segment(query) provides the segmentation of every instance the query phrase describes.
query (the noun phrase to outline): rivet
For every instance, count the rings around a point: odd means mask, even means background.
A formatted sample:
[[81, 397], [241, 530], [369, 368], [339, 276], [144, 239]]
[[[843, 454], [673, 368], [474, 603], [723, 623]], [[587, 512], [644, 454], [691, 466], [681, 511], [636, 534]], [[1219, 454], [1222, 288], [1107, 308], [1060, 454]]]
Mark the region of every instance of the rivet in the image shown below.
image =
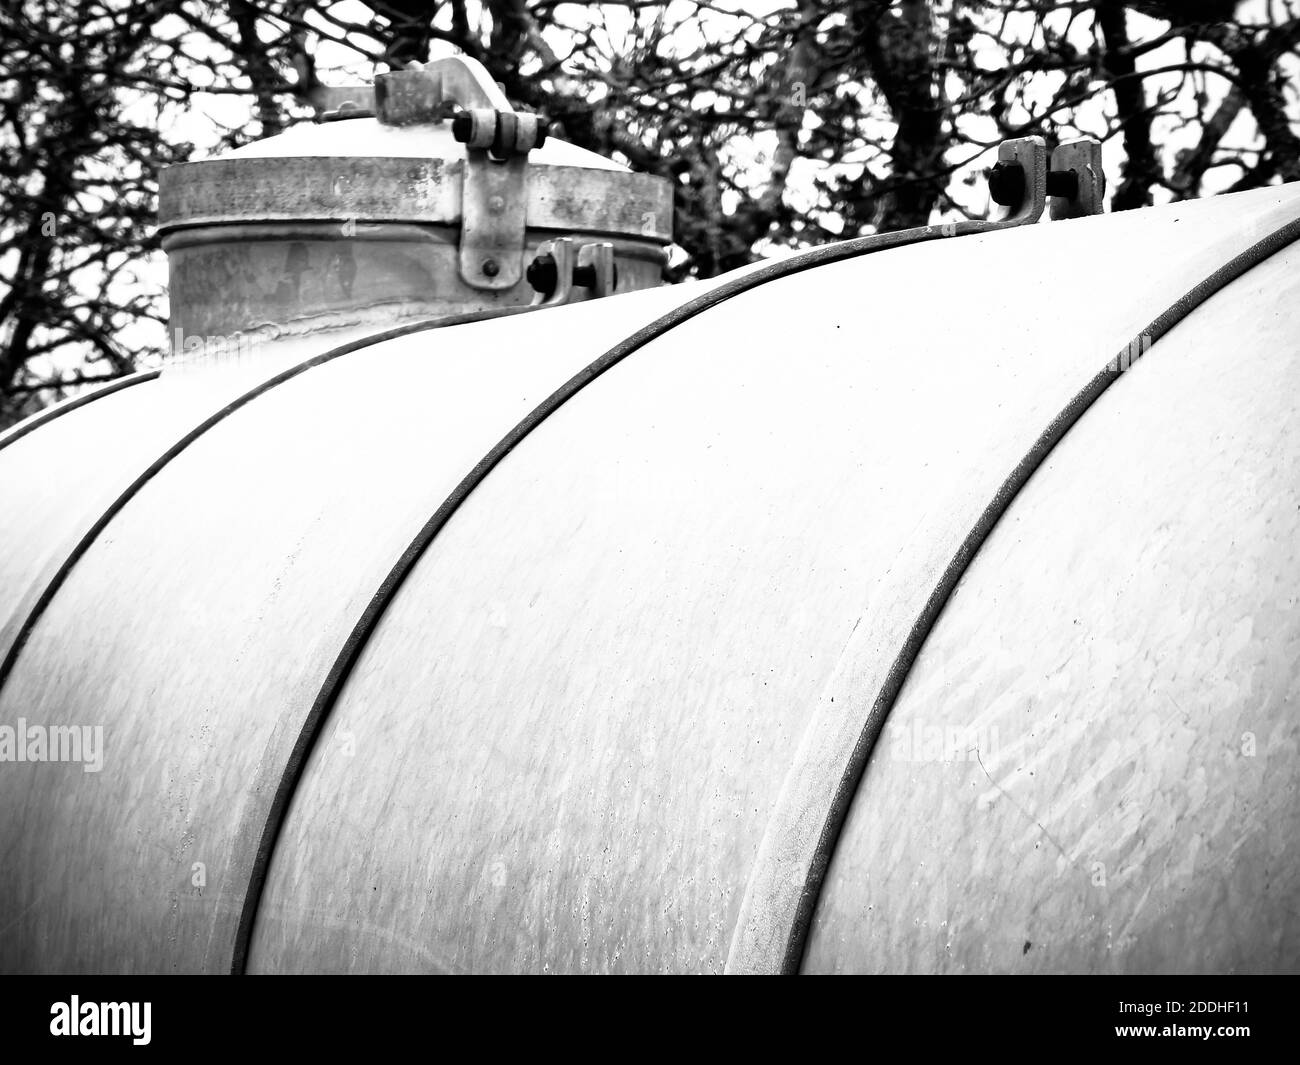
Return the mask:
[[489, 258], [483, 261], [482, 268], [482, 273], [488, 277], [494, 277], [498, 275], [500, 269], [498, 264], [495, 259]]

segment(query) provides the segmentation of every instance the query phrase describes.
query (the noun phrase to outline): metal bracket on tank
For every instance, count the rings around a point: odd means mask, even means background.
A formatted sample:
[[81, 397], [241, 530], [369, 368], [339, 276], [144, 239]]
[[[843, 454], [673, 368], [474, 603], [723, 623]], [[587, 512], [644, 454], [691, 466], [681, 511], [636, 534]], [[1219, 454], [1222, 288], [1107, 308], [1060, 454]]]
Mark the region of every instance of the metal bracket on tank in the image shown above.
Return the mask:
[[998, 148], [998, 160], [988, 173], [990, 199], [1005, 209], [988, 220], [999, 227], [1036, 222], [1041, 217], [1047, 198], [1051, 198], [1050, 218], [1056, 220], [1102, 213], [1105, 184], [1099, 143], [1088, 138], [1060, 144], [1051, 154], [1049, 165], [1045, 142], [1039, 136], [1005, 141]]
[[1033, 136], [1005, 141], [998, 146], [997, 161], [988, 174], [988, 185], [991, 200], [1005, 209], [989, 217], [989, 222], [1001, 226], [1035, 223], [1042, 216], [1047, 194], [1047, 153], [1045, 141], [1041, 137]]
[[463, 185], [460, 257], [460, 275], [467, 284], [475, 288], [497, 290], [513, 288], [523, 275], [527, 195], [527, 153], [545, 142], [546, 128], [537, 115], [486, 109], [463, 110], [454, 118], [452, 130], [455, 139], [467, 145], [467, 159]]
[[1064, 143], [1053, 149], [1047, 183], [1047, 191], [1051, 199], [1050, 216], [1053, 220], [1088, 216], [1104, 213], [1105, 180], [1099, 142], [1086, 138]]
[[377, 76], [375, 84], [376, 112], [381, 123], [399, 126], [442, 122], [454, 108], [452, 135], [467, 147], [462, 192], [459, 273], [464, 282], [475, 289], [498, 291], [511, 289], [522, 279], [526, 221], [528, 152], [544, 144], [547, 126], [539, 116], [515, 111], [481, 63], [459, 55], [437, 60], [423, 66]]
[[[527, 278], [536, 293], [531, 306], [557, 306], [585, 299], [596, 299], [610, 294], [617, 288], [617, 272], [613, 244], [609, 242], [584, 243], [575, 250], [574, 238], [566, 237], [544, 242], [539, 245], [537, 254], [527, 269]], [[587, 289], [586, 295], [579, 297], [576, 289]]]

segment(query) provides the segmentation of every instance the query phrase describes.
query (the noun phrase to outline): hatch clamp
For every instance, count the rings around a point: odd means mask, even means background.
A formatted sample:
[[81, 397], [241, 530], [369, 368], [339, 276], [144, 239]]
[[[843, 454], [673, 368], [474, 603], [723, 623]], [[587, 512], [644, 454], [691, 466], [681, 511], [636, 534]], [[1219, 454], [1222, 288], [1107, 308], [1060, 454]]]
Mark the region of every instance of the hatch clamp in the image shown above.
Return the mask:
[[[607, 296], [616, 289], [618, 276], [613, 244], [609, 242], [589, 242], [576, 247], [573, 237], [565, 237], [542, 242], [526, 273], [527, 279], [536, 292], [531, 305], [535, 307], [550, 307]], [[578, 289], [586, 289], [586, 295], [579, 295]]]
[[466, 147], [462, 193], [459, 271], [463, 282], [476, 289], [504, 292], [522, 280], [526, 229], [528, 153], [546, 142], [546, 122], [538, 115], [516, 111], [480, 62], [456, 55], [376, 77], [374, 89], [375, 111], [381, 123], [399, 126], [441, 122], [452, 116], [452, 136]]
[[1052, 151], [1049, 166], [1046, 145], [1042, 138], [1035, 136], [1006, 141], [999, 145], [998, 160], [988, 173], [988, 184], [991, 201], [1007, 209], [989, 220], [999, 225], [1022, 224], [1040, 219], [1047, 198], [1051, 198], [1050, 217], [1055, 220], [1103, 213], [1105, 184], [1099, 143], [1091, 139], [1081, 139], [1061, 144]]

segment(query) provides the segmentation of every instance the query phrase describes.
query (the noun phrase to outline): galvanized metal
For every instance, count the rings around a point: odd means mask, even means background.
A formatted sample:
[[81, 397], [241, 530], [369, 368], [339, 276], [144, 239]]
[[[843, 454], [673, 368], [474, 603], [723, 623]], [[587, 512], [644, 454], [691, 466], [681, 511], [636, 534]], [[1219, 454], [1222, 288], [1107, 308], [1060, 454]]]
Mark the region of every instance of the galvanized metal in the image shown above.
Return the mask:
[[300, 351], [293, 343], [259, 360], [224, 366], [205, 377], [203, 387], [185, 387], [179, 376], [153, 377], [125, 389], [109, 391], [53, 420], [35, 433], [25, 433], [0, 452], [0, 497], [8, 502], [0, 511], [0, 535], [5, 543], [30, 545], [26, 549], [1, 552], [0, 567], [0, 674], [4, 673], [18, 641], [34, 611], [76, 547], [136, 478], [169, 446], [199, 422], [281, 368]]
[[[524, 305], [513, 289], [497, 293], [470, 288], [458, 278], [461, 259], [456, 230], [447, 227], [355, 224], [345, 239], [338, 224], [316, 223], [206, 227], [183, 230], [162, 238], [170, 263], [173, 338], [220, 337], [270, 326], [279, 334], [336, 334], [344, 328], [368, 327], [371, 331], [404, 321], [489, 310], [506, 310]], [[621, 239], [612, 242], [624, 291], [658, 287], [662, 276], [662, 253], [656, 248]], [[523, 251], [530, 261], [547, 241], [531, 239]]]
[[[184, 335], [227, 335], [268, 323], [301, 332], [330, 330], [380, 309], [392, 320], [526, 305], [533, 297], [523, 271], [540, 242], [560, 236], [614, 243], [623, 292], [662, 284], [665, 246], [672, 240], [672, 186], [663, 178], [637, 173], [571, 145], [548, 139], [538, 117], [514, 112], [477, 62], [456, 58], [378, 78], [373, 117], [355, 117], [290, 131], [213, 159], [167, 168], [160, 180], [159, 226], [172, 274], [172, 329]], [[448, 244], [457, 252], [450, 260], [433, 249]], [[457, 108], [455, 124], [445, 120]]]
[[[279, 160], [233, 158], [170, 168], [162, 180], [160, 227], [169, 257], [174, 293], [171, 326], [187, 335], [223, 335], [270, 321], [283, 326], [299, 320], [305, 329], [322, 327], [315, 319], [327, 307], [338, 316], [382, 305], [389, 316], [410, 317], [530, 303], [532, 291], [519, 273], [507, 289], [484, 292], [465, 283], [461, 269], [467, 264], [460, 250], [465, 161], [289, 157]], [[661, 285], [664, 254], [672, 226], [671, 190], [649, 175], [542, 166], [530, 166], [522, 211], [526, 237], [520, 250], [494, 256], [474, 242], [475, 217], [492, 210], [495, 195], [503, 212], [519, 215], [519, 195], [488, 185], [483, 202], [471, 207], [471, 261], [480, 272], [485, 259], [495, 257], [503, 269], [532, 255], [543, 239], [568, 234], [616, 242], [623, 292]], [[229, 301], [229, 293], [243, 293], [255, 309], [251, 316]], [[439, 247], [448, 246], [454, 254], [445, 262]], [[292, 237], [284, 233], [285, 224], [299, 231]]]
[[[159, 227], [165, 234], [181, 227], [228, 223], [326, 221], [341, 226], [347, 222], [401, 222], [456, 225], [462, 216], [463, 158], [356, 158], [338, 155], [294, 156], [277, 158], [235, 156], [179, 165], [165, 169], [160, 180]], [[672, 199], [661, 180], [650, 175], [533, 164], [526, 215], [530, 228], [575, 233], [596, 233], [642, 237], [661, 246], [671, 241]], [[443, 143], [454, 145], [448, 134]]]
[[[642, 314], [654, 315], [682, 294], [664, 290], [627, 297], [589, 328], [585, 342], [539, 354], [522, 341], [536, 328], [519, 316], [460, 328], [457, 338], [437, 341], [435, 358], [424, 333], [319, 365], [228, 414], [152, 475], [95, 541], [47, 608], [0, 694], [0, 721], [99, 723], [107, 736], [104, 772], [84, 774], [78, 765], [0, 764], [0, 805], [15, 813], [0, 843], [0, 912], [13, 920], [0, 935], [0, 963], [6, 970], [227, 971], [244, 889], [274, 784], [311, 701], [316, 682], [402, 543], [475, 458], [559, 378], [575, 371]], [[376, 432], [340, 431], [366, 383], [378, 373], [404, 383], [386, 404]], [[262, 677], [274, 647], [292, 632], [299, 646]], [[75, 663], [48, 668], [69, 640], [79, 645]], [[150, 422], [176, 407], [173, 396], [159, 392]], [[213, 398], [198, 372], [182, 386]], [[126, 429], [115, 422], [100, 445], [108, 449]], [[126, 664], [135, 681], [126, 686], [109, 678]], [[412, 496], [400, 487], [414, 478], [424, 486]], [[188, 571], [198, 561], [207, 577], [195, 582]], [[86, 639], [72, 633], [87, 623], [98, 631]], [[80, 930], [101, 927], [91, 942]], [[144, 691], [151, 713], [138, 712]], [[25, 441], [0, 453], [2, 463]]]
[[[724, 657], [746, 643], [739, 628], [701, 638], [717, 629], [700, 621], [708, 616], [728, 617], [747, 629], [766, 627], [755, 620], [762, 611], [745, 610], [743, 602], [722, 611], [716, 595], [722, 588], [739, 597], [734, 568], [719, 559], [687, 567], [700, 578], [678, 589], [661, 581], [647, 599], [599, 593], [595, 573], [623, 574], [629, 589], [640, 576], [658, 570], [641, 557], [623, 559], [632, 544], [660, 541], [664, 552], [706, 555], [771, 532], [771, 509], [760, 500], [746, 503], [735, 520], [719, 525], [719, 505], [736, 508], [779, 463], [765, 451], [752, 457], [759, 480], [739, 476], [740, 492], [714, 484], [697, 494], [687, 490], [693, 471], [690, 462], [660, 456], [653, 467], [674, 473], [649, 482], [671, 485], [671, 496], [662, 491], [641, 507], [610, 488], [621, 480], [614, 470], [587, 489], [605, 502], [598, 509], [575, 502], [573, 491], [556, 492], [556, 470], [581, 469], [582, 485], [593, 481], [593, 467], [639, 468], [658, 452], [641, 448], [639, 463], [609, 458], [628, 421], [626, 404], [588, 398], [615, 378], [605, 375], [583, 395], [590, 416], [599, 418], [603, 432], [562, 432], [549, 423], [553, 453], [535, 451], [537, 436], [530, 437], [529, 447], [511, 452], [512, 463], [528, 462], [525, 473], [508, 478], [505, 464], [471, 498], [442, 534], [393, 607], [399, 613], [405, 600], [414, 612], [395, 622], [390, 614], [364, 652], [356, 673], [370, 677], [358, 691], [356, 705], [372, 715], [383, 702], [378, 693], [385, 690], [394, 703], [418, 706], [398, 723], [396, 711], [364, 724], [418, 758], [439, 752], [432, 766], [409, 765], [385, 777], [381, 817], [365, 815], [367, 780], [377, 780], [376, 765], [346, 766], [325, 746], [315, 763], [323, 777], [315, 783], [310, 765], [275, 860], [251, 967], [330, 968], [348, 965], [385, 968], [456, 966], [527, 968], [711, 967], [703, 945], [716, 941], [717, 928], [698, 919], [711, 912], [720, 927], [734, 927], [724, 908], [729, 895], [734, 901], [737, 871], [730, 850], [717, 854], [724, 841], [747, 850], [732, 834], [744, 834], [748, 818], [735, 819], [737, 811], [755, 809], [761, 821], [767, 804], [735, 790], [734, 775], [761, 795], [765, 779], [770, 797], [780, 781], [750, 765], [737, 768], [737, 743], [753, 743], [761, 750], [784, 750], [777, 737], [753, 733], [772, 722], [773, 705], [750, 707], [745, 716], [745, 737], [728, 742], [717, 732], [719, 705], [709, 695], [682, 690], [681, 668], [664, 661], [701, 661], [700, 684], [712, 678], [753, 676], [755, 671]], [[748, 392], [763, 380], [752, 344], [744, 347], [744, 367], [715, 369], [699, 364], [697, 352], [721, 350], [718, 338], [691, 342], [689, 325], [681, 325], [665, 338], [666, 347], [649, 346], [636, 364], [647, 368], [616, 394], [634, 400], [649, 424], [690, 425], [691, 421], [668, 413], [689, 395], [700, 409], [729, 409], [728, 436], [737, 430], [734, 404], [723, 398], [741, 381]], [[1142, 266], [1135, 263], [1120, 272], [1098, 270], [1095, 261], [1065, 266], [1090, 241], [1051, 233], [1065, 245], [1050, 255], [1044, 231], [1026, 230], [1016, 240], [1036, 238], [1026, 258], [1055, 267], [1038, 284], [1082, 285], [1081, 299], [1112, 307], [1127, 306], [1128, 323], [1112, 323], [1120, 335], [1143, 320], [1146, 309], [1130, 300]], [[889, 523], [904, 535], [919, 533], [903, 502], [936, 520], [944, 519], [950, 499], [941, 492], [933, 493], [908, 488], [911, 478], [924, 477], [927, 466], [944, 466], [943, 461], [924, 462], [919, 455], [902, 470], [884, 513], [903, 512]], [[771, 317], [754, 311], [754, 302], [738, 299], [699, 319], [700, 329], [735, 335], [734, 321], [746, 321], [750, 336], [762, 336], [773, 354], [784, 350]], [[907, 321], [886, 333], [888, 365], [914, 368], [919, 354], [945, 350], [929, 326], [917, 337], [915, 321]], [[416, 830], [402, 818], [389, 825], [394, 812], [430, 805], [459, 812], [421, 830], [420, 860], [432, 879], [405, 865], [395, 842]], [[1048, 337], [1055, 326], [1045, 316], [1013, 344], [1032, 385], [1060, 376], [1062, 366], [1042, 358], [1042, 347], [1031, 339], [1038, 328]], [[744, 564], [763, 588], [773, 619], [787, 619], [798, 614], [795, 604], [778, 600], [785, 585], [771, 577], [781, 569], [748, 554]], [[661, 887], [648, 870], [681, 869], [691, 884], [711, 887], [699, 902], [705, 909], [684, 911], [666, 903], [687, 882], [673, 878]], [[643, 641], [652, 633], [667, 637], [653, 617], [681, 617], [680, 641], [707, 639], [707, 650], [683, 660], [679, 643], [668, 637], [661, 653]], [[1188, 233], [1179, 250], [1207, 267], [1232, 244], [1205, 245], [1209, 232], [1228, 235], [1207, 218], [1207, 228]], [[544, 601], [562, 614], [582, 602], [582, 624], [572, 638], [594, 643], [580, 654], [562, 639], [565, 624], [547, 626], [547, 616], [535, 610]], [[366, 886], [411, 881], [418, 883], [419, 912], [410, 914], [408, 903], [369, 895]], [[1178, 229], [1170, 216], [1163, 219], [1133, 219], [1113, 234], [1121, 242]], [[799, 499], [840, 500], [845, 490], [800, 482], [773, 485], [773, 500], [787, 491]], [[767, 403], [756, 397], [758, 411], [816, 410], [819, 426], [825, 424], [826, 403], [800, 403], [779, 388], [784, 400]], [[809, 289], [790, 292], [795, 278], [780, 282], [788, 295], [780, 304], [811, 306], [816, 282], [826, 283], [826, 269], [805, 274]], [[527, 569], [520, 570], [521, 533], [501, 518], [505, 507], [518, 507], [529, 514]], [[311, 856], [335, 845], [352, 857], [346, 870], [331, 878]], [[634, 792], [621, 802], [606, 793], [612, 766], [626, 765]], [[538, 523], [552, 509], [538, 494], [548, 489], [569, 518], [551, 534]], [[970, 375], [989, 371], [985, 361], [973, 366], [968, 363], [946, 388], [955, 400], [964, 394]], [[968, 316], [955, 313], [950, 328], [969, 332], [985, 292], [975, 284]], [[880, 573], [889, 573], [900, 542], [887, 545], [864, 564]], [[834, 347], [835, 316], [829, 315], [823, 344], [815, 332], [800, 350], [821, 352]], [[386, 631], [415, 643], [387, 656], [393, 668], [380, 668]], [[858, 468], [851, 457], [810, 432], [805, 439], [838, 456], [836, 469]], [[703, 810], [715, 811], [717, 830], [699, 838], [689, 831]], [[803, 593], [820, 608], [831, 601], [830, 589], [790, 585], [789, 594]], [[839, 648], [843, 640], [810, 641], [783, 631], [772, 640], [789, 639], [802, 648]], [[648, 728], [659, 738], [648, 757], [627, 749]], [[345, 692], [334, 719], [341, 734], [354, 735]], [[420, 572], [434, 566], [451, 588], [465, 591], [449, 599], [446, 587], [426, 584]], [[564, 842], [554, 835], [560, 825], [545, 811], [577, 802], [576, 810], [564, 819]], [[992, 347], [981, 341], [978, 326], [972, 343], [976, 351], [1002, 350], [1008, 339], [990, 331]], [[874, 374], [873, 385], [888, 385], [886, 366], [874, 358], [861, 372]], [[347, 831], [327, 842], [340, 823], [366, 826], [367, 843]], [[558, 736], [582, 736], [587, 728], [598, 738], [571, 750]], [[1079, 337], [1055, 346], [1095, 354], [1089, 338]], [[887, 404], [901, 394], [929, 394], [924, 386], [913, 390], [882, 389], [881, 402]], [[976, 275], [973, 257], [950, 264], [955, 276]], [[817, 543], [800, 546], [808, 553], [837, 536], [821, 523]], [[781, 660], [785, 671], [795, 666], [774, 648], [768, 655], [754, 655], [751, 662]], [[817, 472], [817, 464], [786, 457], [801, 475]], [[884, 278], [874, 276], [867, 290], [892, 296]], [[873, 468], [868, 498], [879, 500], [880, 470]], [[488, 513], [470, 523], [466, 513], [493, 499]], [[873, 526], [869, 521], [844, 543], [860, 552], [862, 531]], [[323, 931], [315, 920], [322, 912], [330, 913], [337, 927]], [[977, 412], [983, 420], [999, 399], [995, 390]], [[858, 426], [875, 424], [881, 415], [859, 410]], [[785, 689], [773, 696], [788, 711], [796, 699]], [[753, 443], [751, 435], [728, 446], [729, 457]], [[548, 790], [546, 764], [556, 761], [555, 791]], [[561, 456], [576, 447], [587, 457], [577, 465]], [[620, 545], [617, 560], [595, 546], [600, 542]], [[673, 857], [645, 851], [661, 838]], [[513, 764], [526, 782], [516, 788], [508, 784]], [[314, 827], [309, 837], [293, 827], [295, 817]], [[1295, 217], [1294, 198], [1273, 217]], [[353, 790], [342, 791], [334, 771], [347, 774]], [[497, 764], [500, 784], [491, 787], [484, 776]], [[727, 576], [719, 589], [706, 579], [713, 571]], [[553, 662], [566, 662], [565, 674], [551, 680]], [[932, 370], [925, 379], [938, 386], [948, 375]], [[579, 858], [600, 853], [602, 861], [588, 868]], [[725, 768], [728, 786], [718, 795], [718, 771]], [[801, 438], [782, 436], [779, 443], [795, 448]], [[955, 471], [960, 486], [971, 472], [964, 466]], [[672, 439], [655, 434], [656, 447], [671, 446]], [[539, 888], [533, 877], [557, 869]], [[456, 768], [462, 755], [468, 759], [463, 780]], [[604, 751], [603, 757], [587, 768], [583, 759]], [[952, 255], [969, 242], [942, 245]], [[592, 612], [602, 603], [612, 612], [606, 618]], [[636, 795], [657, 796], [654, 806], [638, 801]], [[714, 388], [702, 387], [700, 377], [706, 370]], [[845, 377], [817, 372], [845, 387]], [[289, 873], [276, 873], [279, 863], [292, 861]], [[539, 749], [552, 753], [539, 762], [531, 753]], [[575, 408], [570, 402], [557, 417], [570, 417]], [[645, 487], [645, 473], [626, 482]], [[621, 818], [614, 826], [601, 827], [609, 815]], [[582, 836], [576, 826], [585, 825], [597, 836]], [[666, 737], [661, 731], [672, 723], [680, 730]], [[676, 799], [667, 811], [661, 805], [669, 793]], [[443, 697], [444, 684], [452, 685], [456, 696]], [[463, 840], [469, 851], [457, 851], [453, 839]], [[1023, 244], [1005, 254], [1027, 255]], [[486, 625], [484, 610], [501, 620]], [[664, 515], [650, 516], [655, 504], [663, 506]], [[502, 536], [503, 556], [491, 547]], [[701, 758], [685, 761], [705, 743]], [[542, 831], [540, 838], [529, 836], [529, 825]], [[697, 842], [683, 854], [680, 849], [690, 838]], [[346, 793], [349, 808], [346, 815], [339, 804]], [[490, 649], [481, 642], [490, 634], [495, 640]], [[495, 727], [498, 706], [504, 734]], [[367, 864], [357, 868], [357, 855], [367, 856]], [[954, 343], [953, 358], [967, 354]], [[638, 642], [618, 654], [626, 639]], [[617, 909], [620, 902], [645, 911]], [[903, 566], [902, 582], [915, 572]], [[908, 437], [928, 432], [921, 424]], [[354, 891], [351, 906], [339, 901]], [[665, 914], [660, 923], [649, 919], [650, 914]], [[442, 565], [428, 560], [444, 552]], [[1169, 279], [1171, 298], [1179, 281]], [[908, 417], [922, 413], [909, 404]], [[864, 395], [859, 391], [851, 397], [860, 404]], [[740, 473], [733, 456], [730, 473]], [[717, 320], [728, 309], [736, 316]], [[687, 516], [699, 512], [698, 526]], [[430, 617], [431, 609], [449, 624]], [[897, 418], [885, 420], [896, 431]], [[1185, 227], [1186, 215], [1174, 215]], [[473, 541], [472, 556], [463, 550]], [[777, 535], [776, 546], [789, 542]], [[324, 912], [325, 892], [331, 901]]]
[[[838, 693], [841, 707], [826, 706], [824, 693], [816, 720], [807, 732], [767, 834], [728, 961], [730, 971], [798, 971], [802, 963], [807, 931], [848, 807], [884, 723], [920, 649], [958, 580], [1017, 494], [1060, 440], [1132, 363], [1201, 304], [1300, 237], [1300, 220], [1292, 219], [1237, 254], [1182, 294], [1120, 348], [1120, 355], [1099, 362], [1090, 374], [1085, 366], [1075, 388], [1056, 409], [1044, 412], [1039, 432], [1026, 425], [1023, 455], [1008, 464], [1001, 483], [979, 482], [990, 475], [986, 469], [969, 482], [978, 496], [958, 503], [948, 517], [969, 526], [950, 528], [923, 542], [916, 557], [936, 574], [932, 582], [912, 572], [916, 583], [909, 593], [915, 612], [911, 618], [890, 619], [898, 628], [883, 640], [877, 626], [870, 627], [847, 645], [828, 693], [832, 705]], [[845, 732], [845, 704], [858, 707], [859, 728]], [[892, 642], [895, 649], [892, 660], [880, 650]]]
[[156, 369], [139, 371], [117, 378], [91, 389], [87, 389], [60, 401], [53, 403], [0, 433], [0, 449], [10, 445], [18, 439], [62, 415], [112, 393], [156, 378], [160, 371]]
[[459, 264], [460, 279], [472, 288], [495, 291], [511, 289], [520, 283], [524, 272], [524, 251], [527, 238], [526, 211], [528, 167], [526, 156], [514, 155], [499, 161], [490, 160], [487, 151], [471, 151], [467, 161], [462, 204]]
[[[947, 239], [938, 227], [885, 254], [819, 254], [696, 290], [640, 293], [439, 331], [436, 346], [395, 339], [312, 368], [231, 412], [156, 472], [93, 542], [36, 624], [0, 695], [0, 723], [103, 723], [109, 740], [101, 773], [66, 765], [1, 763], [0, 962], [6, 969], [223, 971], [229, 965], [255, 865], [268, 863], [248, 943], [248, 970], [709, 970], [776, 967], [835, 793], [882, 680], [964, 530], [1081, 379], [1196, 281], [1267, 232], [1300, 216], [1295, 188], [1160, 209]], [[135, 425], [149, 427], [178, 406], [154, 381], [95, 401], [0, 449], [0, 481], [33, 496], [42, 439], [136, 393]], [[857, 946], [819, 954], [877, 917], [854, 863], [841, 886], [831, 865], [826, 939], [815, 939], [809, 964], [864, 967]], [[1261, 781], [1244, 848], [1294, 863], [1294, 791]], [[124, 427], [106, 413], [65, 448], [111, 452]], [[318, 701], [366, 610], [387, 596], [327, 704]], [[982, 880], [1018, 893], [1007, 914], [1051, 886], [1001, 871]], [[917, 823], [956, 808], [950, 787], [916, 796]], [[1102, 741], [1072, 732], [1055, 746], [1077, 765]], [[445, 514], [394, 587], [394, 567], [439, 510]], [[28, 553], [32, 530], [1, 530], [1, 556]], [[1272, 656], [1258, 680], [1292, 685], [1295, 668]], [[284, 822], [261, 859], [274, 794], [285, 797]], [[934, 896], [928, 861], [910, 868], [913, 895]], [[1194, 463], [1169, 473], [1168, 493], [1190, 494]], [[1141, 896], [1126, 894], [1111, 919], [1141, 920]], [[1227, 874], [1219, 862], [1196, 883], [1206, 899]], [[1208, 780], [1204, 809], [1229, 792], [1223, 775]], [[1268, 900], [1242, 909], [1253, 923], [1278, 916]], [[1105, 554], [1088, 559], [1100, 588], [1113, 571]], [[1246, 507], [1233, 526], [1247, 537], [1262, 528]], [[855, 802], [852, 833], [882, 810]], [[1258, 628], [1290, 625], [1264, 602]], [[1158, 247], [1167, 276], [1132, 252]], [[1247, 708], [1253, 694], [1221, 688], [1222, 700]], [[1292, 320], [1274, 314], [1276, 335], [1294, 339]], [[1097, 967], [1096, 955], [1078, 954], [1062, 967]], [[911, 860], [902, 846], [886, 855], [902, 872]], [[1254, 292], [1252, 273], [1221, 296]], [[1217, 314], [1212, 300], [1179, 329]], [[1170, 334], [1129, 373], [1157, 361]], [[979, 625], [959, 634], [978, 651]], [[1259, 879], [1230, 881], [1258, 895]], [[1268, 454], [1295, 450], [1287, 435]]]
[[541, 243], [528, 271], [528, 281], [537, 293], [533, 300], [533, 306], [558, 306], [586, 298], [601, 298], [612, 293], [617, 286], [618, 276], [614, 247], [611, 242], [589, 243], [575, 249], [571, 237]]
[[[993, 202], [1005, 208], [991, 212], [990, 221], [999, 224], [1036, 222], [1042, 216], [1047, 194], [1048, 163], [1045, 142], [1041, 137], [1034, 136], [1002, 142], [998, 148], [997, 161], [990, 176], [990, 190]], [[1004, 179], [1000, 182], [995, 180], [1000, 176]]]
[[1105, 178], [1100, 143], [1090, 139], [1080, 139], [1058, 145], [1052, 152], [1050, 177], [1055, 174], [1068, 177], [1066, 194], [1051, 194], [1050, 216], [1053, 220], [1080, 217], [1104, 213]]
[[805, 968], [813, 972], [1295, 972], [1300, 961], [1297, 753], [1300, 748], [1300, 620], [1294, 607], [1300, 563], [1300, 364], [1293, 307], [1300, 303], [1300, 249], [1292, 245], [1216, 296], [1130, 366], [1047, 458], [976, 556], [924, 646], [890, 715], [848, 818], [814, 923]]
[[[464, 109], [506, 112], [512, 109], [505, 95], [480, 62], [464, 56], [450, 56], [425, 64], [415, 63], [406, 69], [377, 75], [374, 88], [374, 106], [381, 120], [390, 125], [414, 125], [427, 122], [448, 104]], [[535, 145], [530, 143], [518, 149], [524, 151]]]
[[[373, 119], [356, 119], [338, 125], [295, 127], [283, 135], [255, 143], [213, 160], [176, 165], [165, 170], [160, 182], [159, 227], [166, 233], [183, 225], [302, 220], [423, 223], [453, 225], [460, 222], [466, 148], [455, 140], [447, 124], [400, 128], [385, 127]], [[528, 224], [534, 228], [600, 232], [645, 237], [663, 245], [671, 240], [671, 191], [660, 178], [628, 171], [607, 160], [552, 139], [531, 155]]]

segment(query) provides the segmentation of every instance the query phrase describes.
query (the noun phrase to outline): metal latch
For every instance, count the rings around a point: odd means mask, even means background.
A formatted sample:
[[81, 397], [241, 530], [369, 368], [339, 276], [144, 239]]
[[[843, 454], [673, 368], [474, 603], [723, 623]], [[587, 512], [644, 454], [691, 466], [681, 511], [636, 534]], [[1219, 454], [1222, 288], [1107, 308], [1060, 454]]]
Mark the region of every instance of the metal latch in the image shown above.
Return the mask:
[[460, 254], [460, 275], [465, 282], [475, 288], [499, 290], [512, 288], [522, 278], [526, 223], [527, 189], [527, 153], [545, 142], [546, 132], [539, 116], [484, 108], [459, 112], [453, 121], [452, 135], [467, 146], [467, 159], [463, 185]]
[[[527, 269], [527, 279], [536, 292], [532, 306], [557, 306], [585, 299], [601, 298], [612, 293], [617, 288], [617, 269], [612, 242], [590, 242], [575, 248], [574, 238], [566, 237], [540, 243], [537, 254]], [[578, 289], [587, 290], [579, 296]]]
[[545, 124], [538, 115], [516, 112], [481, 63], [466, 57], [447, 57], [419, 67], [377, 76], [375, 84], [375, 108], [381, 123], [399, 126], [442, 121], [457, 107], [452, 123], [453, 138], [467, 146], [462, 193], [459, 273], [465, 283], [476, 289], [499, 291], [513, 288], [522, 278], [526, 227], [528, 151], [541, 146], [546, 138]]
[[1105, 183], [1101, 163], [1101, 147], [1095, 140], [1082, 139], [1059, 145], [1052, 153], [1049, 168], [1045, 142], [1038, 136], [1005, 141], [999, 146], [997, 163], [989, 170], [988, 183], [991, 200], [1007, 209], [989, 221], [1001, 225], [1038, 221], [1049, 196], [1052, 201], [1050, 215], [1052, 219], [1073, 218], [1102, 213]]
[[1050, 216], [1053, 220], [1101, 214], [1104, 210], [1105, 181], [1099, 142], [1086, 138], [1060, 144], [1052, 153], [1046, 193], [1052, 198]]

